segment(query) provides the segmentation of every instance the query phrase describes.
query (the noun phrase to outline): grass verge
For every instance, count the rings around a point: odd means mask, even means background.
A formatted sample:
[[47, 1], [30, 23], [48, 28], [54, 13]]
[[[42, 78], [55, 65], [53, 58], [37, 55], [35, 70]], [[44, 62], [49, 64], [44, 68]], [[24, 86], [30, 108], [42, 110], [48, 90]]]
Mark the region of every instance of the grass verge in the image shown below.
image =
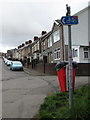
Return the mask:
[[83, 120], [87, 120], [89, 117], [90, 103], [89, 99], [90, 101], [90, 94], [89, 96], [90, 90], [90, 86], [84, 86], [80, 88], [75, 90], [74, 93], [74, 109], [72, 110], [69, 109], [68, 100], [68, 93], [59, 93], [53, 94], [47, 97], [46, 97], [44, 102], [41, 106], [39, 112], [39, 120], [54, 120], [52, 119], [59, 120], [76, 120], [78, 119]]

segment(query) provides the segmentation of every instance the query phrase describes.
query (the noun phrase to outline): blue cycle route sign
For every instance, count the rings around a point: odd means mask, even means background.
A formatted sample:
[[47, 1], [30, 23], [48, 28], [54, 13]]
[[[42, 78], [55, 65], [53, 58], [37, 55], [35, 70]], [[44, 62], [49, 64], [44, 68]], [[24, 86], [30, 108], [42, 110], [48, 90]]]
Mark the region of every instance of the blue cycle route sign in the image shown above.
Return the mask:
[[61, 23], [64, 25], [73, 25], [78, 24], [78, 16], [63, 16], [61, 19]]

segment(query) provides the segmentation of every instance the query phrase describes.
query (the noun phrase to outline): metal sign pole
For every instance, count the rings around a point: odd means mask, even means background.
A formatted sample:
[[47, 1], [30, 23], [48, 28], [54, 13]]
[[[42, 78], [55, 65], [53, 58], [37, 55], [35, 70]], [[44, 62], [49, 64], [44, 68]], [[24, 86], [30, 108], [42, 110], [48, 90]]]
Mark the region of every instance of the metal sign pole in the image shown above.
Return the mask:
[[[68, 68], [69, 72], [68, 70], [69, 74], [69, 77], [68, 75], [69, 79], [69, 108], [72, 109], [73, 107], [73, 103], [74, 105], [73, 101], [73, 97], [72, 84], [73, 80], [72, 82], [73, 78], [73, 75], [72, 77], [73, 73], [72, 62], [72, 49], [71, 36], [71, 25], [68, 25], [68, 64], [69, 70]], [[67, 11], [66, 15], [69, 16], [70, 16], [70, 6], [69, 8], [67, 4], [66, 7], [67, 7]]]
[[72, 74], [73, 74], [72, 70], [73, 72], [72, 68], [73, 70], [72, 65], [72, 49], [71, 45], [72, 47], [71, 42], [71, 25], [68, 25], [68, 40], [69, 38], [68, 43], [68, 58], [69, 72], [69, 104], [70, 110], [73, 106], [73, 97], [72, 84], [73, 80], [72, 82], [73, 79]]
[[70, 12], [70, 6], [66, 5], [66, 11], [67, 9], [66, 16], [63, 16], [60, 21], [60, 23], [62, 23], [64, 25], [68, 25], [68, 67], [67, 68], [68, 72], [67, 70], [68, 76], [67, 75], [69, 84], [68, 87], [69, 85], [69, 108], [72, 109], [74, 104], [73, 97], [73, 68], [72, 61], [73, 63], [72, 56], [72, 49], [71, 34], [71, 25], [75, 25], [78, 24], [78, 16], [71, 16], [70, 14], [71, 10]]

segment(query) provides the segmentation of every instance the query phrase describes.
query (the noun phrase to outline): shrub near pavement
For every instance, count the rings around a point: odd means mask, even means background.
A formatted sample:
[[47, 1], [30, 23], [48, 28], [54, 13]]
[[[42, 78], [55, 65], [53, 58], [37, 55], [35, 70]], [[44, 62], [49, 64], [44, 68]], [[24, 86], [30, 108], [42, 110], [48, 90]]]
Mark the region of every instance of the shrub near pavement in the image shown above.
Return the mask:
[[54, 120], [52, 119], [59, 120], [67, 120], [65, 119], [72, 120], [76, 120], [78, 119], [83, 120], [87, 120], [89, 117], [90, 103], [89, 99], [90, 101], [90, 94], [89, 96], [90, 90], [90, 86], [84, 86], [80, 88], [75, 90], [74, 93], [74, 109], [72, 110], [69, 109], [68, 100], [69, 102], [68, 97], [69, 99], [68, 93], [57, 93], [49, 96], [45, 98], [45, 100], [43, 104], [41, 105], [39, 113], [39, 120]]

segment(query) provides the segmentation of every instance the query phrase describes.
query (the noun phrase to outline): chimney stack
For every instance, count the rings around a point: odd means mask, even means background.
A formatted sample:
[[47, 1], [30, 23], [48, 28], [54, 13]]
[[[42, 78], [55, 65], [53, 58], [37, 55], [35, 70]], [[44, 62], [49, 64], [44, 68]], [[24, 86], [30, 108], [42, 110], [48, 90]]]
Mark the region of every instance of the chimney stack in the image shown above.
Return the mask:
[[21, 46], [18, 46], [18, 50], [20, 47]]
[[22, 47], [24, 47], [24, 45], [26, 44], [22, 43]]
[[26, 41], [25, 43], [27, 46], [28, 42], [28, 41]]
[[34, 36], [34, 41], [38, 40], [39, 39], [38, 36]]
[[32, 40], [27, 41], [29, 42], [30, 45], [32, 42]]
[[42, 36], [47, 33], [46, 31], [42, 31], [41, 35], [42, 33]]

